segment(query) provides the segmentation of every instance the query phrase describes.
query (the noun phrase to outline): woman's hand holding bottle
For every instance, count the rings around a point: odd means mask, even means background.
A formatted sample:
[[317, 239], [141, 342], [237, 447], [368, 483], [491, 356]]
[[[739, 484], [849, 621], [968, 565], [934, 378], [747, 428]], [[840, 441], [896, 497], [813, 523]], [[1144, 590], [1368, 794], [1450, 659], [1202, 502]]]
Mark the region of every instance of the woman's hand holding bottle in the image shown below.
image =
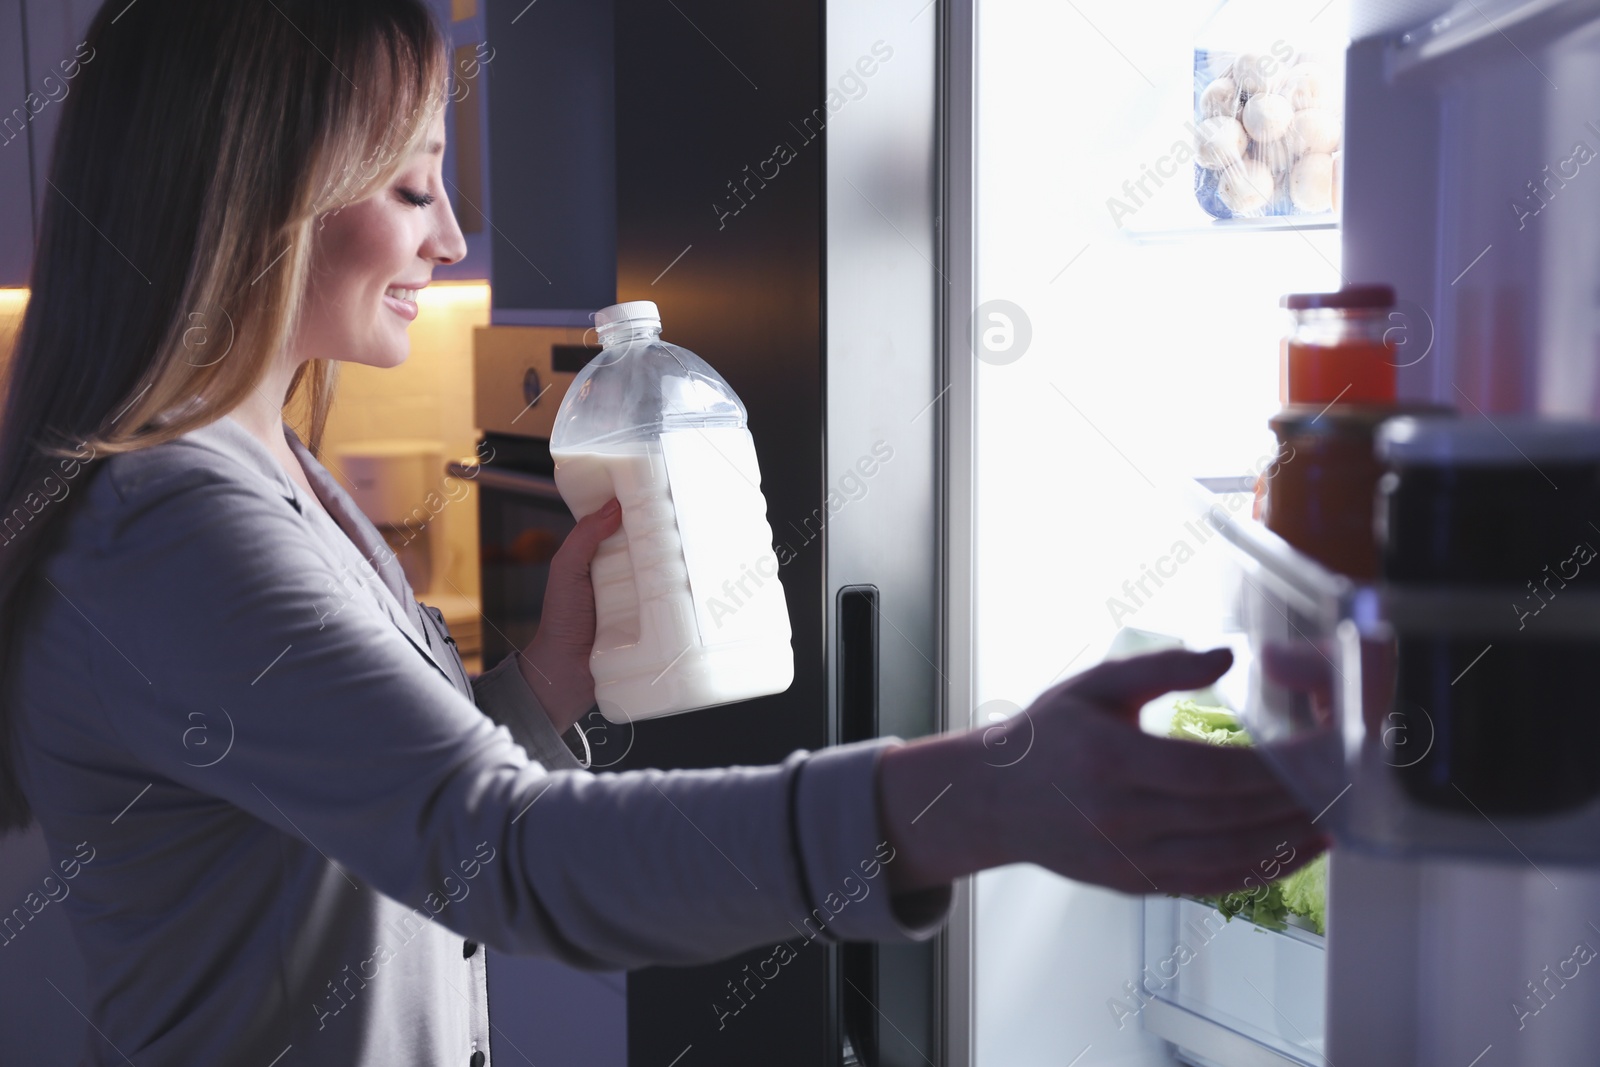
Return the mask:
[[566, 731], [595, 705], [594, 680], [588, 664], [596, 633], [596, 612], [589, 568], [599, 544], [621, 527], [621, 504], [614, 500], [580, 519], [551, 559], [549, 579], [543, 604], [540, 627], [518, 660], [519, 669], [547, 712], [558, 734]]

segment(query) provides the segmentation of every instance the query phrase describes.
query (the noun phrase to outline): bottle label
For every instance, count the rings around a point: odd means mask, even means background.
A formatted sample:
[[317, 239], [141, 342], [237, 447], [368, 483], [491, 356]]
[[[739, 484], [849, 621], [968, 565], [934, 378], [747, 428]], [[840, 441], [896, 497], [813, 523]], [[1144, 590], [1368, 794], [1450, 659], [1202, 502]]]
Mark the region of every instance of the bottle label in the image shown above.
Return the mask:
[[787, 611], [763, 495], [753, 439], [747, 429], [735, 427], [709, 427], [661, 434], [660, 441], [684, 554], [700, 639], [703, 645], [772, 640], [791, 636]]

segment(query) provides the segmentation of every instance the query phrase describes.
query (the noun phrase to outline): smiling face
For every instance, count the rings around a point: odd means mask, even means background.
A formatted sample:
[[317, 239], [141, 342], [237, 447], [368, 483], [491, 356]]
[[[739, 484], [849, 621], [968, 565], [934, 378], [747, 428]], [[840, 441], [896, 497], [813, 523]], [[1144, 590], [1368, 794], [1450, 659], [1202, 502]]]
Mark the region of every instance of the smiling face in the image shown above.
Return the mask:
[[424, 144], [388, 185], [366, 198], [322, 217], [313, 248], [311, 273], [303, 314], [292, 348], [297, 358], [337, 360], [389, 368], [403, 362], [409, 353], [408, 325], [417, 315], [416, 291], [429, 284], [435, 265], [453, 263], [465, 257], [467, 247], [444, 190], [442, 175], [444, 120], [442, 110], [435, 117]]

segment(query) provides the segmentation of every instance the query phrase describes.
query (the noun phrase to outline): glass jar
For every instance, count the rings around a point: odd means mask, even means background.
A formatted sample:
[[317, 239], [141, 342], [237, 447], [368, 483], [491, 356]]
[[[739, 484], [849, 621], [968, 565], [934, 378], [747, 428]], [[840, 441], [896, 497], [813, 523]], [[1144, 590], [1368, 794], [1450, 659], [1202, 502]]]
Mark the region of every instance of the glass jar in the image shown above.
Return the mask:
[[1330, 408], [1325, 411], [1308, 405], [1287, 407], [1268, 420], [1279, 444], [1276, 461], [1267, 469], [1262, 511], [1264, 525], [1297, 549], [1333, 571], [1361, 580], [1376, 579], [1379, 568], [1379, 549], [1373, 529], [1373, 500], [1382, 471], [1372, 447], [1377, 427], [1394, 413], [1389, 408]]
[[1389, 285], [1355, 285], [1331, 293], [1298, 293], [1285, 295], [1279, 303], [1293, 315], [1292, 329], [1282, 340], [1280, 352], [1280, 402], [1284, 404], [1347, 405], [1393, 404], [1396, 398], [1397, 344], [1392, 340], [1395, 293]]
[[1600, 797], [1600, 717], [1593, 713], [1594, 667], [1600, 654], [1600, 424], [1518, 416], [1393, 420], [1378, 432], [1379, 455], [1389, 469], [1380, 482], [1379, 531], [1387, 616], [1396, 640], [1395, 706], [1432, 737], [1422, 757], [1395, 767], [1404, 790], [1420, 804], [1467, 814], [1533, 816], [1569, 811]]
[[1268, 420], [1279, 446], [1275, 460], [1263, 473], [1260, 514], [1263, 524], [1298, 550], [1333, 571], [1364, 582], [1379, 578], [1381, 567], [1380, 544], [1376, 526], [1378, 489], [1385, 470], [1375, 450], [1375, 440], [1382, 425], [1401, 414], [1450, 416], [1450, 409], [1429, 405], [1339, 405], [1290, 405]]

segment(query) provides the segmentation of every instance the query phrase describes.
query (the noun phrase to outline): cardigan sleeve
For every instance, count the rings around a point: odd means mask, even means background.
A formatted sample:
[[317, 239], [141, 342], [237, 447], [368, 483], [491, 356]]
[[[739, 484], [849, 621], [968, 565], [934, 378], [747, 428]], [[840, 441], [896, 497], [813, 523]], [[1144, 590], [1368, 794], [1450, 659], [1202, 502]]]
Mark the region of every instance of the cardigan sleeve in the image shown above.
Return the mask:
[[[107, 726], [137, 769], [233, 805], [314, 848], [374, 889], [412, 907], [446, 894], [453, 903], [434, 921], [501, 950], [554, 957], [578, 968], [610, 970], [707, 962], [796, 936], [917, 942], [933, 936], [948, 914], [949, 889], [891, 898], [882, 869], [895, 859], [878, 826], [874, 797], [877, 758], [893, 737], [790, 755], [778, 765], [592, 773], [573, 768], [533, 726], [537, 708], [514, 666], [474, 687], [493, 711], [487, 716], [447, 681], [377, 611], [325, 608], [340, 579], [289, 504], [201, 460], [114, 481], [92, 561], [65, 592], [78, 607]], [[192, 766], [179, 739], [186, 722], [225, 707], [237, 730], [227, 757], [205, 767]], [[457, 898], [469, 867], [477, 875]]]
[[492, 720], [506, 727], [512, 737], [535, 760], [551, 769], [583, 769], [588, 762], [578, 760], [566, 737], [577, 734], [578, 726], [571, 727], [566, 735], [557, 733], [546, 711], [516, 665], [515, 656], [506, 656], [499, 664], [472, 680], [475, 704]]

